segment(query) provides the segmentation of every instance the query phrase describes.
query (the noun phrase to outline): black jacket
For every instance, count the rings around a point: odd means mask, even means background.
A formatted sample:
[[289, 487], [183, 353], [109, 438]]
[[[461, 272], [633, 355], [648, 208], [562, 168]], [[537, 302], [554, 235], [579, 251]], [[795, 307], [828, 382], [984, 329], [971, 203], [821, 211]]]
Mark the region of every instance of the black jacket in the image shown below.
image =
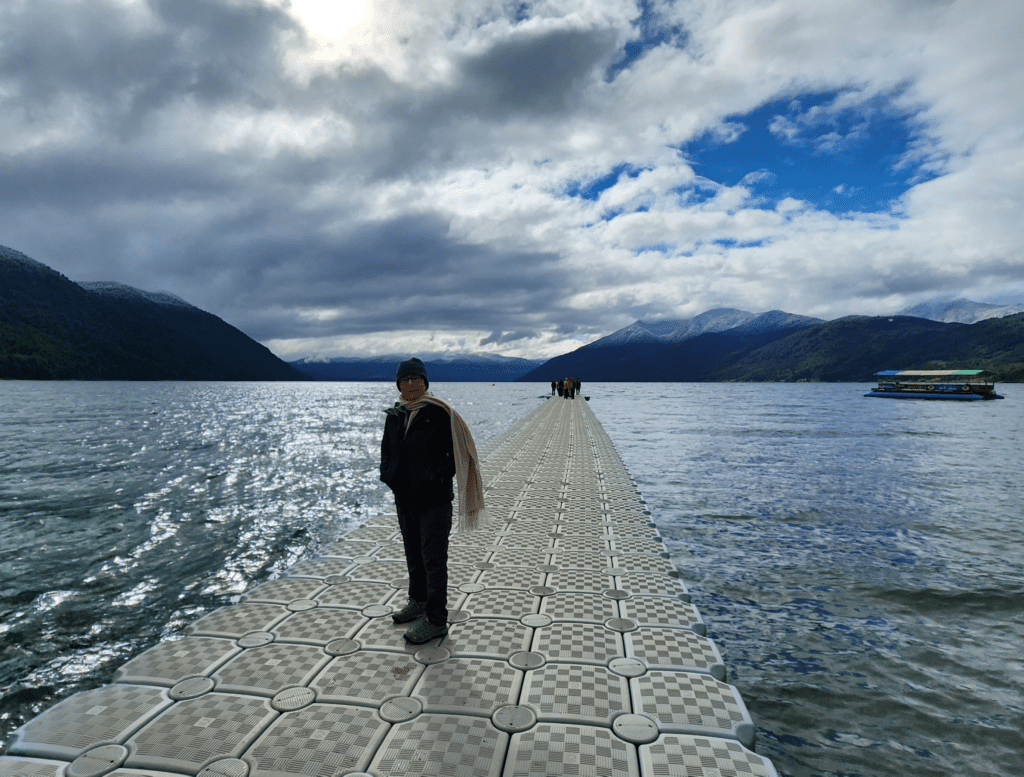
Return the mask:
[[450, 416], [441, 406], [428, 404], [421, 408], [406, 432], [405, 428], [408, 411], [400, 405], [385, 410], [386, 418], [381, 448], [380, 479], [393, 491], [398, 505], [402, 510], [417, 513], [437, 508], [452, 501], [454, 497], [452, 482], [455, 472], [455, 465]]

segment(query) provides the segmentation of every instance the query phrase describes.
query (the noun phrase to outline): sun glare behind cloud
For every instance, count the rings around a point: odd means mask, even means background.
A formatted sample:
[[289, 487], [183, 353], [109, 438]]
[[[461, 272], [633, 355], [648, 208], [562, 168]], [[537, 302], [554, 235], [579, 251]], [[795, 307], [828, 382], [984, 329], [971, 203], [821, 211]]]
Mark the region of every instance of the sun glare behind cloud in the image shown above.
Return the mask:
[[301, 55], [292, 50], [290, 64], [300, 70], [310, 71], [325, 67], [352, 56], [369, 43], [373, 19], [372, 0], [336, 0], [330, 3], [323, 0], [282, 0], [282, 8], [300, 24], [307, 35], [308, 47]]
[[337, 41], [344, 41], [365, 26], [369, 19], [369, 0], [336, 0], [332, 2], [321, 0], [291, 0], [284, 6], [312, 35]]

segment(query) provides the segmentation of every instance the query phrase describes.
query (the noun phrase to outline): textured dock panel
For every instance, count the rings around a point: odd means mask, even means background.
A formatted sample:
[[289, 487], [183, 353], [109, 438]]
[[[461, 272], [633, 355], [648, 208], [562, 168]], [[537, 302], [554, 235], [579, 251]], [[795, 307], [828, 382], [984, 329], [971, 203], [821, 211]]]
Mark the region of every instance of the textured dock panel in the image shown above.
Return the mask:
[[478, 581], [489, 588], [528, 590], [534, 586], [545, 584], [545, 573], [534, 568], [524, 567], [511, 567], [503, 566], [481, 572]]
[[386, 602], [394, 595], [395, 589], [386, 583], [376, 582], [344, 582], [336, 585], [332, 585], [317, 595], [315, 599], [322, 605], [355, 609], [360, 611], [369, 606], [382, 604]]
[[611, 672], [604, 666], [573, 664], [549, 664], [526, 673], [526, 680], [520, 702], [536, 710], [538, 719], [542, 721], [610, 726], [614, 717], [629, 708], [629, 689], [626, 679]]
[[652, 670], [643, 676], [629, 680], [635, 712], [648, 714], [657, 722], [660, 730], [664, 732], [695, 734], [737, 739], [747, 747], [753, 747], [754, 726], [736, 689], [707, 675], [659, 670]]
[[202, 618], [189, 628], [190, 634], [235, 638], [239, 638], [250, 632], [266, 631], [288, 616], [290, 612], [285, 606], [259, 603], [245, 603], [222, 608]]
[[523, 590], [488, 589], [478, 593], [468, 595], [461, 607], [467, 611], [475, 618], [507, 618], [517, 620], [529, 614], [536, 614], [540, 605], [541, 598]]
[[661, 668], [688, 671], [706, 672], [721, 680], [725, 680], [725, 668], [717, 648], [711, 640], [687, 630], [658, 628], [643, 628], [625, 635], [627, 655], [641, 660], [650, 668]]
[[122, 743], [148, 720], [173, 703], [162, 688], [116, 684], [79, 693], [61, 702], [16, 730], [10, 749], [11, 754], [72, 760], [87, 750], [101, 744]]
[[619, 616], [620, 610], [617, 602], [598, 593], [577, 591], [575, 592], [557, 593], [544, 598], [540, 612], [549, 616], [555, 621], [576, 622], [602, 624], [609, 619]]
[[396, 527], [380, 527], [366, 526], [352, 530], [346, 534], [346, 540], [353, 541], [359, 541], [366, 540], [376, 542], [385, 542], [395, 539], [401, 542], [401, 536], [396, 523]]
[[246, 693], [271, 697], [288, 687], [307, 684], [331, 658], [322, 650], [311, 646], [275, 643], [247, 650], [230, 661], [213, 676], [219, 691]]
[[549, 573], [546, 585], [555, 589], [560, 592], [570, 592], [574, 591], [587, 593], [616, 587], [614, 577], [595, 570], [579, 569], [569, 569]]
[[321, 550], [321, 556], [329, 558], [341, 558], [350, 560], [358, 557], [374, 555], [380, 547], [374, 542], [362, 542], [343, 540], [329, 544]]
[[199, 675], [207, 676], [241, 651], [235, 641], [221, 638], [189, 636], [180, 640], [158, 644], [118, 669], [115, 675], [116, 682], [172, 686], [186, 678]]
[[371, 774], [387, 777], [498, 777], [501, 773], [510, 735], [498, 730], [488, 719], [453, 715], [439, 715], [429, 714], [420, 716], [408, 722], [396, 724], [389, 733], [368, 770]]
[[457, 658], [428, 666], [412, 691], [412, 695], [421, 699], [424, 712], [433, 713], [475, 714], [489, 717], [497, 708], [516, 704], [523, 681], [523, 673], [512, 668], [509, 663], [501, 661], [475, 661]]
[[326, 701], [379, 707], [389, 698], [409, 695], [415, 683], [423, 673], [425, 667], [408, 655], [399, 653], [387, 653], [363, 650], [352, 654], [335, 658], [311, 684], [319, 701]]
[[507, 658], [517, 652], [528, 650], [533, 630], [517, 621], [485, 618], [473, 618], [467, 622], [451, 627], [445, 645], [457, 657], [475, 656], [486, 658]]
[[609, 729], [583, 726], [541, 723], [527, 732], [513, 735], [503, 777], [548, 777], [552, 775], [579, 775], [589, 777], [640, 777], [635, 747], [616, 737]]
[[271, 726], [246, 752], [242, 759], [251, 766], [250, 777], [332, 777], [365, 770], [390, 727], [374, 710], [323, 704], [314, 704], [301, 710], [282, 714]]
[[[391, 541], [380, 544], [372, 557], [376, 560], [404, 561], [405, 557], [404, 552], [404, 546], [402, 542]], [[397, 516], [394, 516], [394, 520], [397, 525]]]
[[657, 775], [661, 777], [723, 777], [730, 774], [739, 777], [778, 777], [778, 773], [769, 760], [750, 751], [737, 742], [723, 739], [666, 734], [653, 743], [639, 746], [640, 758], [644, 775]]
[[[412, 654], [425, 645], [412, 645], [404, 640], [403, 635], [409, 624], [395, 624], [392, 619], [386, 615], [372, 618], [354, 634], [353, 638], [361, 644], [363, 650], [396, 652]], [[438, 639], [425, 644], [433, 646], [438, 644], [442, 640]]]
[[196, 699], [179, 702], [159, 716], [128, 741], [129, 756], [125, 764], [128, 768], [156, 769], [194, 774], [213, 761], [224, 758], [237, 758], [279, 713], [271, 709], [270, 700], [249, 696], [212, 693]]
[[550, 662], [589, 663], [607, 665], [612, 658], [625, 655], [621, 635], [597, 624], [569, 622], [555, 622], [548, 626], [536, 630], [531, 649], [546, 656]]
[[312, 598], [327, 586], [320, 580], [305, 578], [285, 578], [270, 581], [258, 586], [247, 593], [242, 597], [242, 601], [263, 602], [286, 604], [295, 600]]
[[486, 547], [472, 546], [454, 546], [449, 548], [449, 565], [473, 565], [478, 563], [487, 562], [492, 554]]
[[346, 575], [355, 581], [366, 581], [387, 583], [394, 579], [404, 577], [407, 573], [407, 568], [404, 561], [371, 561], [371, 562], [354, 565]]
[[350, 637], [370, 620], [355, 610], [336, 608], [320, 607], [309, 611], [295, 613], [276, 626], [272, 631], [278, 641], [305, 643], [315, 645], [325, 645], [338, 638]]
[[623, 617], [631, 618], [643, 627], [676, 628], [687, 628], [701, 635], [706, 634], [706, 627], [695, 606], [690, 603], [671, 598], [638, 596], [622, 601], [619, 606]]
[[317, 580], [323, 580], [328, 577], [338, 575], [344, 575], [355, 566], [354, 560], [327, 558], [315, 558], [302, 561], [291, 568], [288, 572], [289, 576], [311, 578]]
[[680, 580], [662, 575], [643, 572], [624, 572], [617, 576], [618, 587], [628, 590], [634, 595], [649, 595], [675, 597], [688, 595], [688, 591]]
[[62, 777], [64, 771], [67, 766], [67, 762], [31, 758], [25, 757], [0, 756], [0, 777]]

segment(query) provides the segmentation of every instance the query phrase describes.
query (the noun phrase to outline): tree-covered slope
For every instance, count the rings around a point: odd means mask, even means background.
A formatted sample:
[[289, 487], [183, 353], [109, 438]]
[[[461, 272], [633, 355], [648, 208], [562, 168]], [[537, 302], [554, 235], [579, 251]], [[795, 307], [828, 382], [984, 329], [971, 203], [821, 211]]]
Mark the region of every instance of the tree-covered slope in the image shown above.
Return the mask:
[[988, 319], [975, 324], [943, 323], [910, 317], [849, 317], [797, 332], [775, 342], [753, 350], [713, 376], [717, 380], [756, 381], [871, 381], [876, 372], [887, 369], [991, 369], [1005, 381], [1020, 380], [1024, 351], [1024, 313], [1000, 319]]
[[145, 293], [116, 293], [113, 283], [100, 290], [90, 291], [46, 266], [18, 252], [0, 246], [0, 379], [148, 380], [304, 380], [308, 379], [255, 341], [217, 317], [180, 301], [172, 305]]

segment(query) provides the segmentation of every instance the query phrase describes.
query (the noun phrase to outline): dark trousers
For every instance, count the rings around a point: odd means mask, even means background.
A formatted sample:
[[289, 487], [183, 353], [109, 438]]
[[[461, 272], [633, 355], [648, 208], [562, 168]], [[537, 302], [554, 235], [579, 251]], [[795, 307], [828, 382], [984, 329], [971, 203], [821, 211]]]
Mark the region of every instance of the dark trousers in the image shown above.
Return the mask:
[[403, 541], [409, 577], [409, 597], [417, 602], [426, 602], [426, 617], [434, 625], [443, 625], [447, 623], [447, 590], [448, 580], [447, 567], [449, 536], [451, 530], [453, 510], [451, 502], [440, 507], [416, 514], [398, 507], [398, 515]]

